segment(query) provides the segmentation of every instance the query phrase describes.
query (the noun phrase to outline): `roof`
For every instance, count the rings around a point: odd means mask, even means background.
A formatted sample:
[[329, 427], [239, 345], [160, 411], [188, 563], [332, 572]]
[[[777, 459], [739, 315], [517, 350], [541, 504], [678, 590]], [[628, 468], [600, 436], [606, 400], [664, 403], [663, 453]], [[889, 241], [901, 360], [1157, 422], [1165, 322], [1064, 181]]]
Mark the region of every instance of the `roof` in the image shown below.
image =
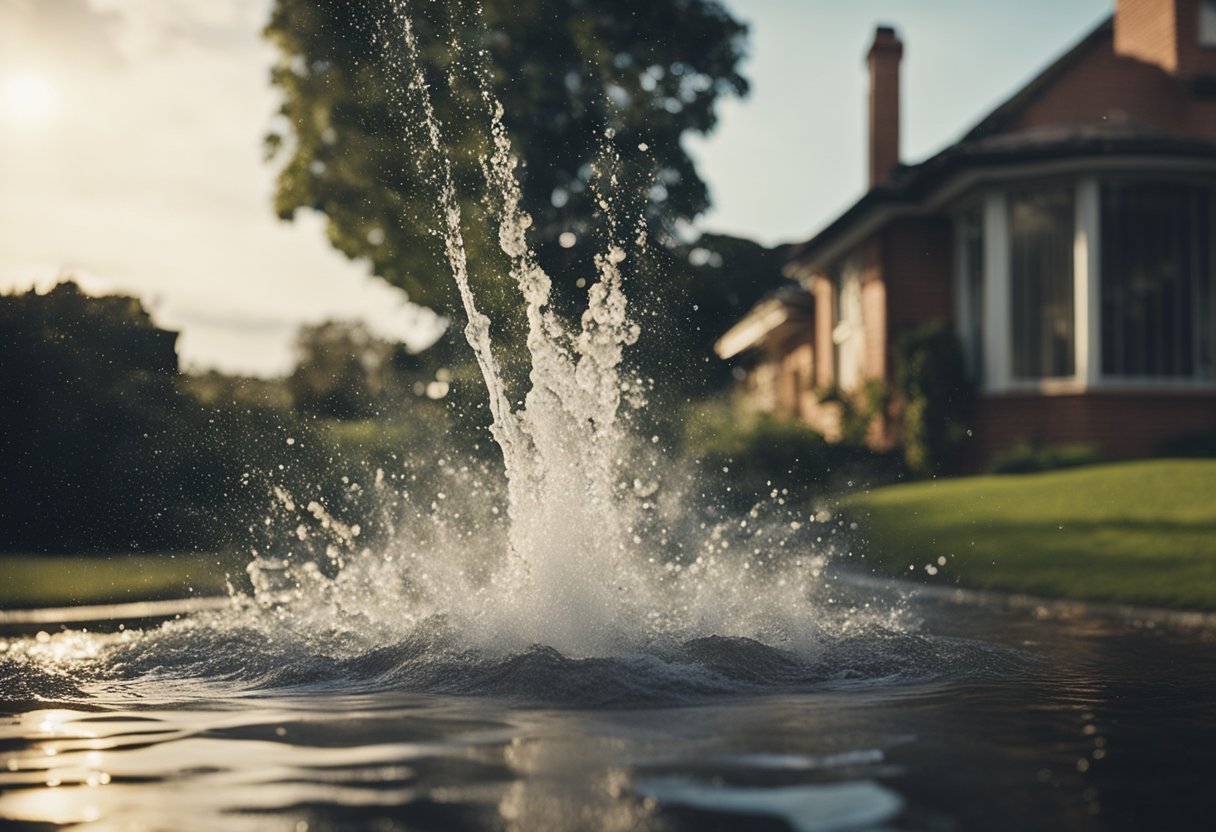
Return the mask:
[[955, 176], [966, 170], [1082, 157], [1087, 158], [1142, 156], [1165, 156], [1175, 159], [1216, 159], [1216, 142], [1183, 137], [1143, 125], [1089, 124], [1042, 126], [965, 141], [951, 146], [921, 164], [901, 167], [890, 181], [872, 189], [808, 242], [793, 247], [786, 274], [793, 277], [818, 264], [826, 252], [850, 231], [885, 209], [919, 206], [931, 194]]
[[730, 359], [746, 351], [760, 346], [776, 331], [787, 323], [799, 323], [813, 319], [814, 299], [810, 293], [798, 286], [786, 286], [764, 296], [733, 326], [714, 343], [714, 350], [721, 359]]
[[965, 134], [962, 142], [988, 135], [1004, 128], [1032, 101], [1061, 77], [1092, 47], [1104, 40], [1113, 37], [1113, 15], [1105, 20], [1010, 97], [998, 106]]
[[1105, 123], [1052, 125], [1002, 132], [1033, 99], [1055, 82], [1090, 49], [1112, 35], [1113, 19], [1107, 19], [969, 130], [961, 140], [919, 164], [898, 166], [888, 181], [874, 187], [806, 243], [792, 247], [786, 274], [791, 277], [805, 277], [823, 265], [847, 239], [872, 226], [875, 231], [891, 213], [909, 212], [921, 207], [926, 199], [954, 177], [968, 170], [1076, 158], [1094, 158], [1118, 156], [1161, 156], [1216, 159], [1216, 143], [1185, 137], [1142, 125]]

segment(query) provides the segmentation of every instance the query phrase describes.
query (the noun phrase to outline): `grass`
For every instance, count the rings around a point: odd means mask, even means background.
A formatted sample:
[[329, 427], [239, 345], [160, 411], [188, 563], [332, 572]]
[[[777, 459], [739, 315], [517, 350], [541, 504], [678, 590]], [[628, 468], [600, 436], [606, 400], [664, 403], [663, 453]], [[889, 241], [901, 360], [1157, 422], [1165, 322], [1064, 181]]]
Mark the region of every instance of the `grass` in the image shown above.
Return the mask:
[[[865, 561], [890, 573], [914, 574], [933, 582], [1080, 599], [1211, 610], [1216, 604], [1216, 460], [1159, 460], [1102, 465], [1046, 473], [977, 477], [897, 485], [849, 496], [842, 507], [858, 524]], [[213, 555], [176, 555], [56, 556], [0, 555], [0, 609], [145, 600], [223, 593], [225, 566]], [[926, 565], [939, 570], [936, 576], [927, 575]]]
[[62, 606], [182, 598], [194, 595], [213, 595], [225, 592], [225, 569], [214, 555], [182, 555], [49, 556], [0, 554], [0, 609]]
[[919, 575], [933, 582], [1086, 600], [1211, 610], [1216, 606], [1216, 460], [1155, 460], [1102, 465], [1046, 473], [975, 477], [898, 485], [848, 497], [841, 506], [857, 524], [866, 561], [887, 572]]

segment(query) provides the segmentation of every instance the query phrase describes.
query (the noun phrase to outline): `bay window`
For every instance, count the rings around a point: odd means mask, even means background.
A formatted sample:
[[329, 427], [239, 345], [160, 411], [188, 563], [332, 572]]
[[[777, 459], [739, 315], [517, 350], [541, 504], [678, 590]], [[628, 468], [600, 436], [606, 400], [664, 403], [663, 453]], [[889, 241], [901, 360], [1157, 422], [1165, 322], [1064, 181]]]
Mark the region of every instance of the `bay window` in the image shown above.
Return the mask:
[[958, 331], [974, 376], [990, 391], [1062, 382], [1077, 386], [1216, 384], [1216, 186], [1192, 180], [1110, 176], [1048, 183], [1041, 186], [990, 192], [981, 205], [959, 213], [956, 223]]

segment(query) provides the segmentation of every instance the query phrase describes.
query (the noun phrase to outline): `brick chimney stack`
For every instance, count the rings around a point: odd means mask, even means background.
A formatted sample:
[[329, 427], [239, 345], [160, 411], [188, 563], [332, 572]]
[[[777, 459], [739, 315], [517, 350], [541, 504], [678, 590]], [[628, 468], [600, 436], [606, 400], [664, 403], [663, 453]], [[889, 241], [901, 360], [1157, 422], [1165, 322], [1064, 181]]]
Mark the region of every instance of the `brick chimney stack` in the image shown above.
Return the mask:
[[1117, 0], [1114, 18], [1114, 47], [1116, 54], [1158, 66], [1167, 73], [1186, 81], [1216, 77], [1216, 5], [1208, 0]]
[[879, 26], [867, 56], [870, 83], [869, 104], [869, 183], [871, 188], [887, 181], [900, 160], [900, 90], [899, 73], [903, 47], [894, 29], [889, 26]]

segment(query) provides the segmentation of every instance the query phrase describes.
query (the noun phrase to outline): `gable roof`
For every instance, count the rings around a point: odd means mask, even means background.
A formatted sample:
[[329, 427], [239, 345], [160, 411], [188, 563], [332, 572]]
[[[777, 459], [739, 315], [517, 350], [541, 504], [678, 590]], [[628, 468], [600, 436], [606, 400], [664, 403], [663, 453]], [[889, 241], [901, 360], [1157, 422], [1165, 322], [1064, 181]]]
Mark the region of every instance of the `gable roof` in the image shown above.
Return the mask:
[[1000, 131], [1013, 121], [1030, 103], [1059, 79], [1081, 59], [1092, 47], [1113, 36], [1113, 16], [1110, 16], [1017, 91], [984, 117], [964, 135], [960, 141], [972, 140]]
[[872, 188], [807, 242], [791, 247], [791, 255], [785, 273], [792, 278], [806, 277], [823, 266], [823, 261], [835, 255], [842, 244], [877, 230], [893, 215], [914, 212], [925, 199], [954, 176], [968, 169], [1079, 157], [1167, 155], [1183, 158], [1216, 157], [1216, 143], [1182, 137], [1144, 125], [1088, 124], [1042, 126], [1004, 133], [1024, 109], [1082, 59], [1090, 50], [1113, 37], [1113, 17], [1109, 17], [966, 132], [961, 139], [919, 164], [898, 166], [888, 180]]
[[918, 165], [900, 167], [891, 180], [872, 189], [809, 241], [793, 247], [784, 273], [791, 278], [807, 277], [835, 254], [840, 245], [861, 234], [872, 233], [894, 216], [919, 212], [928, 198], [957, 176], [968, 171], [1077, 158], [1166, 157], [1180, 161], [1201, 159], [1216, 162], [1216, 143], [1178, 135], [1142, 125], [1104, 123], [1041, 126], [959, 142]]

